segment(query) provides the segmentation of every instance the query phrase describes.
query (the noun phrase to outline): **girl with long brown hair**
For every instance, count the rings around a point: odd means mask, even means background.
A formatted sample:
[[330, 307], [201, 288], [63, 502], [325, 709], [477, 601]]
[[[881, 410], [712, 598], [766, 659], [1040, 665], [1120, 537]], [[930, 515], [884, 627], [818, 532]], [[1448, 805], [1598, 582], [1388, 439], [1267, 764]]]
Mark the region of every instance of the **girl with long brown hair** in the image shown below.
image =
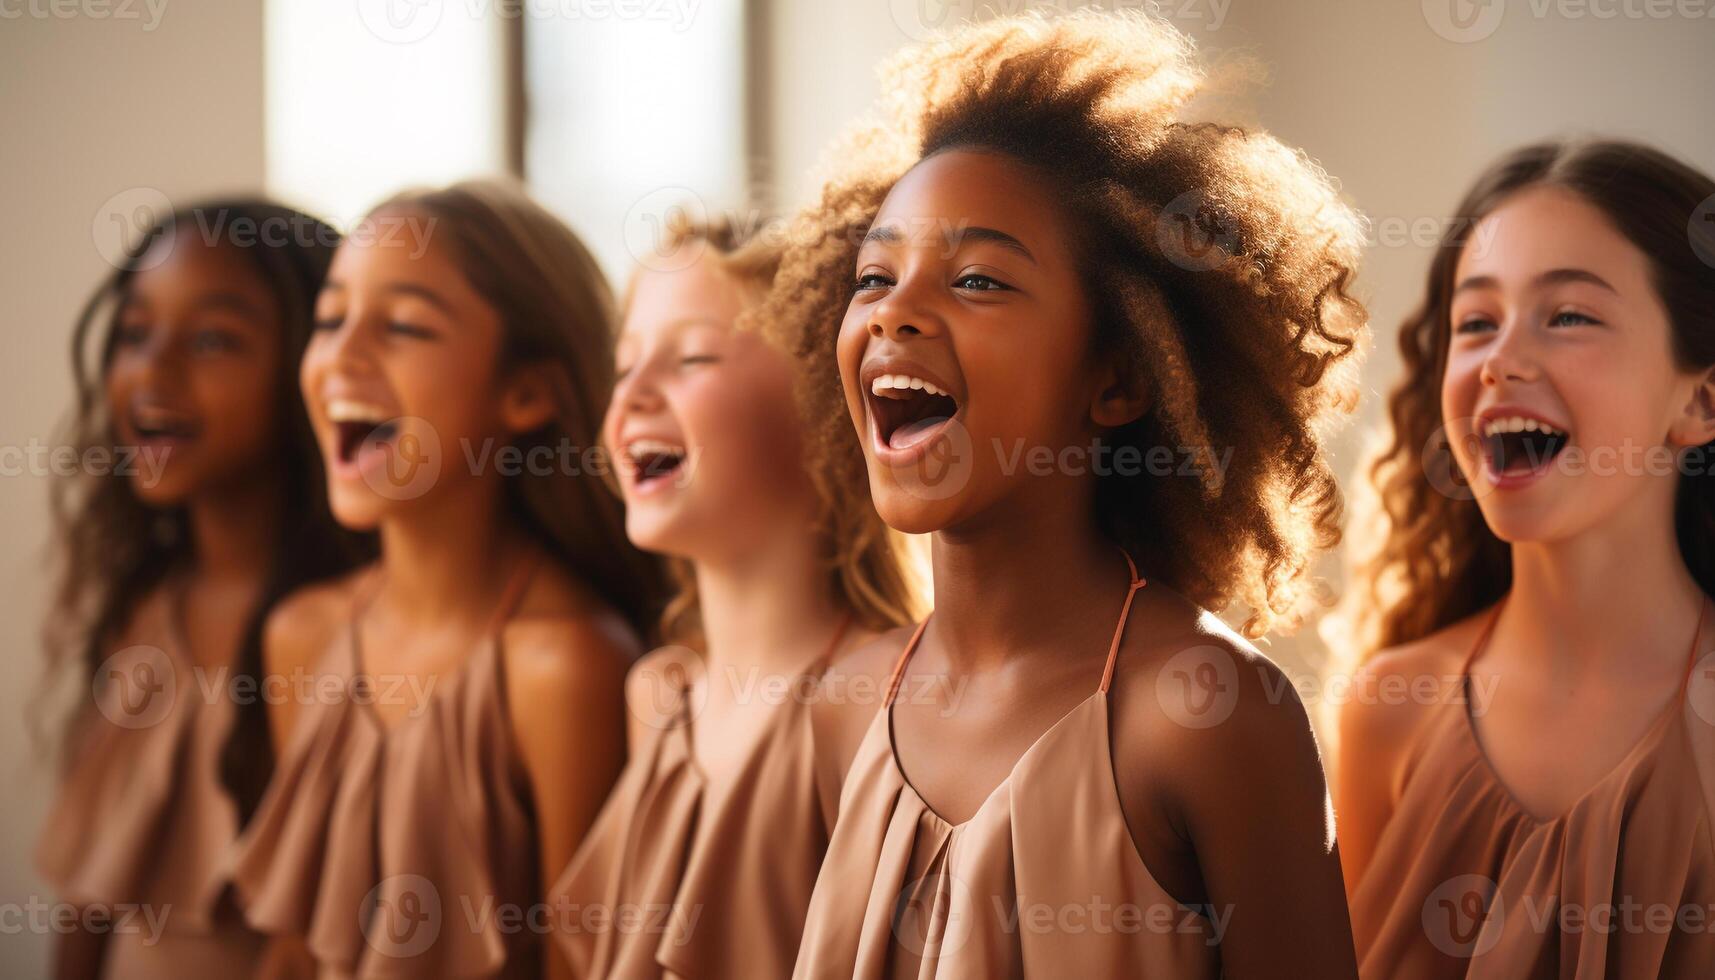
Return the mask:
[[612, 369], [612, 303], [592, 256], [570, 230], [509, 183], [477, 181], [396, 196], [377, 207], [337, 252], [316, 305], [317, 332], [303, 360], [300, 383], [327, 466], [331, 508], [342, 524], [380, 532], [380, 562], [340, 582], [299, 592], [270, 617], [264, 644], [270, 675], [308, 678], [304, 695], [269, 706], [283, 761], [235, 856], [234, 880], [250, 923], [277, 938], [270, 966], [312, 960], [320, 976], [538, 977], [545, 969], [548, 938], [540, 914], [546, 885], [568, 862], [624, 763], [623, 677], [660, 607], [657, 565], [625, 541], [621, 510], [594, 452]]
[[1311, 556], [1337, 538], [1339, 495], [1320, 440], [1355, 394], [1350, 373], [1365, 332], [1363, 309], [1346, 292], [1358, 258], [1360, 223], [1319, 170], [1267, 134], [1185, 118], [1204, 78], [1187, 38], [1153, 16], [1088, 13], [1056, 19], [1002, 18], [908, 49], [888, 66], [882, 117], [834, 155], [840, 168], [804, 221], [761, 314], [804, 363], [804, 391], [834, 478], [867, 481], [880, 515], [894, 529], [931, 536], [935, 611], [915, 627], [891, 631], [850, 658], [888, 679], [880, 701], [830, 727], [829, 780], [842, 786], [837, 822], [810, 906], [795, 977], [1014, 976], [1351, 977], [1355, 969], [1319, 754], [1306, 713], [1279, 670], [1211, 611], [1242, 601], [1252, 638], [1301, 614]]
[[1483, 174], [1462, 202], [1430, 268], [1426, 298], [1400, 331], [1405, 376], [1390, 398], [1391, 443], [1371, 471], [1383, 526], [1379, 542], [1366, 542], [1353, 597], [1361, 666], [1341, 715], [1336, 785], [1341, 841], [1363, 976], [1376, 978], [1703, 977], [1715, 963], [1715, 840], [1715, 690], [1699, 661], [1712, 636], [1708, 597], [1715, 586], [1715, 487], [1707, 470], [1715, 427], [1715, 180], [1653, 148], [1625, 142], [1545, 143], [1511, 152]]
[[[67, 729], [62, 783], [37, 849], [41, 872], [65, 900], [109, 916], [109, 927], [67, 933], [56, 955], [58, 976], [165, 977], [248, 974], [262, 946], [224, 900], [219, 858], [253, 812], [271, 770], [274, 753], [258, 688], [262, 621], [287, 592], [354, 567], [365, 544], [336, 525], [328, 511], [321, 464], [297, 388], [297, 364], [311, 333], [311, 310], [340, 234], [314, 217], [259, 199], [230, 199], [187, 206], [153, 223], [85, 306], [72, 339], [77, 402], [71, 438], [80, 460], [106, 461], [56, 485], [54, 499], [64, 570], [49, 637], [50, 651], [93, 693]], [[120, 904], [144, 913], [120, 917]], [[158, 935], [140, 927], [160, 919]]]
[[895, 535], [877, 517], [861, 484], [833, 486], [806, 469], [802, 418], [792, 410], [793, 363], [750, 323], [783, 253], [775, 224], [748, 238], [730, 220], [706, 227], [678, 226], [635, 274], [618, 344], [618, 382], [608, 406], [604, 442], [615, 455], [633, 543], [670, 556], [679, 588], [666, 622], [667, 645], [639, 662], [628, 683], [631, 759], [618, 788], [555, 892], [555, 906], [579, 913], [562, 924], [561, 945], [579, 977], [784, 977], [790, 974], [811, 889], [828, 840], [837, 789], [816, 783], [814, 719], [818, 704], [853, 697], [837, 666], [853, 648], [914, 616], [915, 598]]

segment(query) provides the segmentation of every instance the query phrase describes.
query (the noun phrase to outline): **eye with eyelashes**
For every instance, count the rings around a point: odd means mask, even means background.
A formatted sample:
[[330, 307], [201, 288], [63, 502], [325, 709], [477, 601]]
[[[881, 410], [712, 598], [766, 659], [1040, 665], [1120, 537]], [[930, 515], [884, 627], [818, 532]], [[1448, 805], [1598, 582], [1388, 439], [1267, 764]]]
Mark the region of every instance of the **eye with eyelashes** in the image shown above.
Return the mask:
[[[1015, 290], [1012, 286], [991, 275], [980, 273], [965, 273], [955, 278], [950, 285], [955, 289], [982, 292], [993, 292]], [[895, 285], [894, 280], [884, 274], [876, 273], [870, 273], [859, 276], [852, 286], [855, 292], [871, 291], [882, 287]]]
[[[1570, 309], [1561, 309], [1550, 316], [1546, 324], [1551, 327], [1593, 326], [1603, 322], [1588, 314]], [[1491, 331], [1497, 328], [1493, 320], [1484, 315], [1474, 315], [1456, 323], [1455, 333], [1466, 334]]]

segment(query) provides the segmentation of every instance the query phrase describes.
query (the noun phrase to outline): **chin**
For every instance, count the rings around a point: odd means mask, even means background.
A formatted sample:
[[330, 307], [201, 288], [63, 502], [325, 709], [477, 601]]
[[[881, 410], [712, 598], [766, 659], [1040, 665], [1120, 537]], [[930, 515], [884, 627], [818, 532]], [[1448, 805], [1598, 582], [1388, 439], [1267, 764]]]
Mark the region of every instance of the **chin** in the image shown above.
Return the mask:
[[366, 532], [374, 530], [379, 524], [387, 509], [384, 501], [378, 500], [375, 495], [364, 490], [329, 487], [329, 508], [336, 522], [348, 530]]
[[168, 509], [183, 505], [190, 499], [195, 481], [177, 478], [172, 475], [165, 475], [153, 480], [142, 474], [138, 474], [128, 479], [132, 492], [145, 506], [156, 509]]
[[882, 521], [895, 531], [908, 534], [927, 534], [942, 530], [953, 524], [957, 501], [927, 499], [910, 489], [890, 483], [882, 483], [872, 476], [871, 486], [882, 488], [873, 492], [873, 504]]

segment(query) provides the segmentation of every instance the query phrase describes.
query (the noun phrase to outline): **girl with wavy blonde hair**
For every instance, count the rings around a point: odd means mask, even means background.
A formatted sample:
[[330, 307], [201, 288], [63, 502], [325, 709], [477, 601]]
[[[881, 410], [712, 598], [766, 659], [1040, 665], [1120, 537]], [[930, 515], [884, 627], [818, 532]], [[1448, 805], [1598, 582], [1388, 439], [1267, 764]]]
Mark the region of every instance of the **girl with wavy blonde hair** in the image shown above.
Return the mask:
[[[792, 407], [793, 361], [755, 328], [757, 303], [766, 295], [783, 253], [778, 226], [746, 231], [732, 219], [704, 227], [675, 222], [660, 250], [645, 256], [628, 292], [617, 350], [617, 380], [603, 430], [627, 507], [627, 533], [638, 547], [667, 556], [678, 587], [662, 629], [672, 643], [640, 660], [628, 679], [630, 763], [591, 834], [554, 889], [558, 907], [586, 910], [580, 921], [560, 923], [559, 946], [581, 977], [726, 976], [784, 977], [790, 971], [810, 893], [830, 833], [832, 789], [818, 783], [812, 712], [819, 703], [876, 704], [877, 691], [851, 688], [834, 667], [852, 648], [916, 616], [919, 604], [897, 535], [880, 521], [861, 484], [833, 484], [806, 467], [802, 420]], [[649, 910], [636, 929], [618, 925], [630, 909]]]

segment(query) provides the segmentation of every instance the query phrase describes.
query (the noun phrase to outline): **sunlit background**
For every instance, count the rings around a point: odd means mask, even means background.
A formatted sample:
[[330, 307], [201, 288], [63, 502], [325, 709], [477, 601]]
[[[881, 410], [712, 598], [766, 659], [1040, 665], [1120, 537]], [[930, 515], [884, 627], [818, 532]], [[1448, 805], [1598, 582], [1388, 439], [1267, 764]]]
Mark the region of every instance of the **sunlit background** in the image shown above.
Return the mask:
[[[671, 206], [780, 212], [813, 191], [810, 174], [823, 145], [876, 95], [872, 66], [888, 52], [937, 28], [998, 10], [1064, 11], [1081, 3], [1016, 0], [364, 0], [0, 0], [0, 299], [6, 342], [0, 366], [0, 448], [51, 444], [71, 398], [67, 347], [73, 318], [138, 208], [256, 187], [347, 226], [371, 204], [401, 187], [485, 173], [518, 173], [592, 245], [616, 285], [622, 285], [649, 217]], [[1416, 295], [1441, 219], [1479, 168], [1504, 149], [1545, 136], [1599, 133], [1643, 139], [1715, 171], [1715, 0], [1329, 0], [1168, 0], [1157, 7], [1213, 55], [1244, 51], [1269, 66], [1270, 81], [1240, 103], [1241, 121], [1261, 123], [1323, 164], [1374, 223], [1362, 284], [1379, 337], [1367, 368], [1367, 405], [1337, 449], [1348, 475], [1394, 373], [1393, 330]], [[30, 741], [21, 718], [38, 690], [40, 616], [48, 601], [47, 477], [7, 471], [0, 481], [0, 638], [12, 668], [0, 690], [0, 911], [47, 895], [28, 859], [51, 780], [44, 750]], [[0, 974], [36, 977], [44, 972], [48, 937], [19, 931], [0, 914]], [[1322, 644], [1309, 629], [1272, 645], [1274, 656], [1312, 683]]]

